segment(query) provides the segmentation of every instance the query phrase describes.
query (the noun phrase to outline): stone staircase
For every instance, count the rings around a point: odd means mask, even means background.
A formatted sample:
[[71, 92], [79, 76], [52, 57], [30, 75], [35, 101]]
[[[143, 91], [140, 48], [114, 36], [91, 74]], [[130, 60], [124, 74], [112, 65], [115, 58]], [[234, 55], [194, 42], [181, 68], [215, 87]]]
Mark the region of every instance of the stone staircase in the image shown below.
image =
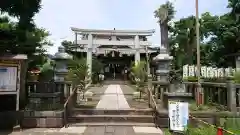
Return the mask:
[[112, 110], [92, 109], [83, 109], [75, 108], [72, 113], [72, 114], [68, 119], [69, 126], [140, 126], [151, 127], [155, 126], [153, 117], [152, 113], [153, 113], [152, 109], [132, 109], [116, 110]]

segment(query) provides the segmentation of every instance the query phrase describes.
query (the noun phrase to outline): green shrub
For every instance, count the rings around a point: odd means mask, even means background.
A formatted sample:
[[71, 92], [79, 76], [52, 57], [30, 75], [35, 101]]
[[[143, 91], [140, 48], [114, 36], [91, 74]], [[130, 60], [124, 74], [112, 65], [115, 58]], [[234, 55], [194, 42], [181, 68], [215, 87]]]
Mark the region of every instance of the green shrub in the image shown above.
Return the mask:
[[240, 134], [240, 127], [239, 129], [240, 125], [240, 119], [238, 118], [227, 118], [225, 123], [224, 124], [225, 129], [226, 129], [236, 134]]
[[80, 85], [85, 86], [85, 84], [87, 84], [90, 77], [90, 75], [88, 71], [88, 67], [86, 63], [86, 59], [74, 59], [69, 61], [69, 71], [67, 77], [68, 80], [72, 81], [74, 85]]
[[46, 64], [45, 62], [41, 68], [40, 67], [39, 81], [49, 81], [53, 80], [54, 76], [54, 72], [53, 68], [54, 66], [54, 62], [50, 60], [48, 60], [47, 62], [46, 60]]
[[98, 76], [101, 71], [101, 69], [102, 71], [104, 66], [102, 62], [96, 59], [93, 59], [92, 62], [93, 63], [92, 70], [92, 83], [97, 84], [95, 83], [99, 83], [99, 79]]
[[233, 78], [235, 83], [240, 83], [240, 72], [238, 70], [236, 73], [235, 71]]
[[[184, 135], [216, 135], [217, 131], [217, 129], [213, 128], [215, 127], [207, 126], [201, 126], [197, 128], [189, 126], [188, 127], [186, 131], [184, 131]], [[164, 130], [163, 133], [164, 131], [164, 135], [171, 135], [170, 131], [168, 130]]]
[[146, 81], [147, 75], [146, 65], [145, 61], [141, 61], [137, 63], [132, 66], [131, 70], [133, 74], [132, 73], [133, 77], [133, 78], [136, 83], [137, 90], [140, 92], [140, 97], [141, 99], [142, 90], [145, 84], [145, 79]]
[[202, 125], [197, 128], [194, 128], [190, 126], [188, 128], [185, 132], [185, 135], [216, 135], [217, 131], [217, 129], [211, 126], [208, 126]]

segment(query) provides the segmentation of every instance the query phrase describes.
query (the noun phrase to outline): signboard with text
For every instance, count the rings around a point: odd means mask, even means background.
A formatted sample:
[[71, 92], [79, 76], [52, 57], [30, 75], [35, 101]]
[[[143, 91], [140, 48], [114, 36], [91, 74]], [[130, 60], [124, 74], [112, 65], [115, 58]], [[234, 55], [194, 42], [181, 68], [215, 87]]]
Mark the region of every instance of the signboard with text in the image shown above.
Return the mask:
[[18, 72], [17, 67], [0, 66], [0, 91], [10, 92], [13, 91], [17, 91], [17, 80]]
[[184, 131], [186, 128], [188, 123], [189, 115], [188, 104], [187, 102], [183, 102], [169, 101], [169, 107], [168, 105], [169, 111], [169, 118], [170, 126], [170, 130], [175, 131]]

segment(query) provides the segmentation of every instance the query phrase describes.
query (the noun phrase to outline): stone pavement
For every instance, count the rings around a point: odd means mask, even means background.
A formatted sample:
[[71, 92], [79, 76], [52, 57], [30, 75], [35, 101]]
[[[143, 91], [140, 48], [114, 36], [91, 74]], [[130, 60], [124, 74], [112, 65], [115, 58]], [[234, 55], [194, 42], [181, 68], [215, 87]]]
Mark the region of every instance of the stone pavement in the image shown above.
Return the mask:
[[42, 128], [30, 129], [24, 130], [20, 132], [14, 132], [10, 133], [8, 132], [0, 132], [0, 135], [163, 135], [161, 130], [154, 127], [138, 127], [120, 126], [93, 126], [87, 127], [83, 126], [85, 127], [72, 127], [57, 129], [51, 128], [46, 129]]
[[[44, 129], [32, 129], [24, 130], [20, 132], [4, 133], [0, 133], [0, 135], [4, 134], [15, 135], [163, 135], [162, 131], [160, 129], [153, 127], [139, 127], [132, 126], [134, 127], [128, 126], [83, 126], [79, 127], [72, 127], [57, 129], [50, 129], [52, 128]], [[119, 110], [124, 109], [128, 109], [130, 108], [121, 88], [120, 85], [108, 85], [108, 86], [104, 94], [99, 102], [96, 107], [98, 109], [104, 109], [109, 110], [109, 109], [113, 110], [114, 109]]]
[[106, 90], [104, 94], [96, 107], [98, 109], [103, 109], [110, 110], [117, 109], [115, 110], [126, 109], [130, 109], [130, 107], [128, 103], [127, 102], [126, 98], [125, 98], [122, 90], [121, 89], [120, 85], [109, 85]]

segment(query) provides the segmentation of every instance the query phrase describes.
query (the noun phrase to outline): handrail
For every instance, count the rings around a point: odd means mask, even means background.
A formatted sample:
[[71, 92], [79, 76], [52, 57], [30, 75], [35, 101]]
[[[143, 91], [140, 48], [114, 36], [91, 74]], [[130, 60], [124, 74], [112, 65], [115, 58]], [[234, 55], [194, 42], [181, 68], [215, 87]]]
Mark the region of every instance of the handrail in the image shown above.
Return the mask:
[[70, 101], [76, 92], [78, 88], [79, 87], [75, 87], [73, 90], [73, 91], [69, 96], [64, 104], [64, 126], [67, 127], [68, 122], [67, 121], [68, 117], [67, 119], [68, 115], [68, 106]]
[[[150, 103], [149, 103], [151, 106], [153, 110], [154, 119], [154, 123], [156, 127], [157, 126], [157, 122], [156, 124], [157, 120], [157, 116], [158, 110], [157, 112], [158, 108], [157, 104], [152, 93], [151, 88], [146, 88], [148, 89], [149, 97], [150, 98], [149, 101]], [[152, 102], [151, 101], [152, 99]], [[152, 103], [153, 102], [153, 105]]]
[[150, 97], [154, 104], [154, 108], [156, 108], [157, 110], [157, 107], [158, 109], [157, 104], [155, 100], [151, 90], [148, 88], [148, 89], [150, 96]]

